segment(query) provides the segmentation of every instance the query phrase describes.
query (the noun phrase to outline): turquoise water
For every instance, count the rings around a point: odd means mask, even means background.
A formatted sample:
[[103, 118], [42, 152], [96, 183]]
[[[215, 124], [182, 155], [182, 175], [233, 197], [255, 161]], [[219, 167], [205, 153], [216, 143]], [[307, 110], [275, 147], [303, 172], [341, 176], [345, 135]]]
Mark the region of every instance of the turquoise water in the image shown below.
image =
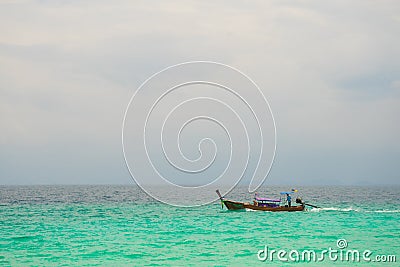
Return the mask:
[[[0, 190], [0, 266], [52, 266], [56, 265], [75, 266], [111, 265], [116, 266], [283, 266], [291, 265], [306, 266], [399, 266], [400, 256], [400, 187], [298, 187], [304, 199], [323, 207], [322, 209], [311, 209], [307, 212], [277, 213], [253, 211], [235, 212], [221, 210], [220, 202], [198, 208], [183, 208], [173, 207], [154, 201], [134, 186], [2, 186]], [[330, 247], [337, 250], [337, 239], [347, 239], [348, 249], [356, 249], [362, 252], [367, 249], [372, 251], [372, 258], [379, 254], [396, 256], [397, 263], [357, 262], [332, 261], [326, 258], [321, 262], [284, 262], [277, 259], [260, 261], [256, 254], [267, 245], [269, 249], [298, 250], [314, 250], [319, 252]], [[238, 187], [226, 198], [247, 201], [253, 196], [245, 193], [245, 188]], [[267, 187], [259, 191], [260, 195], [276, 196], [276, 192], [289, 189], [282, 187]]]

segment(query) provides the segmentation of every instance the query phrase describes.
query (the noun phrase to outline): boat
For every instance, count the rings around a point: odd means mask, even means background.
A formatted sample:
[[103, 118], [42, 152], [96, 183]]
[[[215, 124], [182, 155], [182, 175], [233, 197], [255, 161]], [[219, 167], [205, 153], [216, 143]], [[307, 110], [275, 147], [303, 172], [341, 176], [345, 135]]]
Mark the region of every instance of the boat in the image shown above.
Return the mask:
[[225, 206], [228, 210], [243, 211], [247, 209], [253, 210], [268, 211], [275, 212], [286, 211], [288, 212], [303, 211], [305, 210], [305, 206], [310, 204], [304, 203], [300, 197], [296, 197], [296, 203], [301, 205], [296, 205], [292, 206], [288, 200], [288, 196], [290, 196], [289, 201], [292, 197], [291, 195], [298, 191], [293, 189], [292, 191], [286, 192], [280, 192], [280, 198], [278, 199], [260, 198], [256, 192], [255, 197], [253, 203], [245, 202], [239, 202], [230, 200], [226, 200], [220, 193], [218, 189], [216, 192], [220, 198], [222, 207]]

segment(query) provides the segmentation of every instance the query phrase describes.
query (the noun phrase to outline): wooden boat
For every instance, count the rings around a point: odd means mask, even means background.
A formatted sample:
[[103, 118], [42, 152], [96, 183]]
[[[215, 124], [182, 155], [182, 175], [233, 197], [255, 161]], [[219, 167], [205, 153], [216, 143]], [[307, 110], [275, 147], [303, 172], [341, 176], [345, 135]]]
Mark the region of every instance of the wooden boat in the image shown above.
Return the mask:
[[293, 206], [289, 207], [285, 205], [285, 206], [268, 207], [264, 206], [260, 206], [249, 203], [243, 202], [238, 202], [227, 200], [222, 200], [223, 204], [225, 205], [228, 210], [242, 210], [249, 209], [253, 210], [270, 211], [275, 212], [282, 211], [286, 211], [290, 212], [295, 211], [302, 211], [306, 208], [305, 207], [304, 205]]
[[220, 198], [222, 204], [229, 210], [234, 210], [238, 211], [247, 209], [265, 211], [277, 212], [282, 211], [292, 212], [297, 211], [301, 211], [305, 210], [305, 203], [298, 197], [295, 202], [301, 205], [293, 206], [289, 205], [285, 200], [287, 198], [282, 198], [282, 195], [288, 195], [294, 192], [281, 192], [281, 199], [274, 199], [260, 198], [256, 196], [253, 204], [246, 202], [240, 202], [228, 200], [224, 199], [220, 194], [219, 190], [215, 190]]

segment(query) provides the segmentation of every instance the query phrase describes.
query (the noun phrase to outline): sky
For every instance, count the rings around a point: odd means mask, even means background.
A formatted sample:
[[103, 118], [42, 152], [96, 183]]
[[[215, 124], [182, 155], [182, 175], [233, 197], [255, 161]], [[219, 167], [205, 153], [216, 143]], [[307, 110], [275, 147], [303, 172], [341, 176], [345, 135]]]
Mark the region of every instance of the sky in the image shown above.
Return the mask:
[[[133, 184], [124, 160], [121, 142], [121, 128], [124, 114], [130, 99], [144, 81], [155, 73], [171, 65], [194, 60], [216, 61], [237, 68], [255, 81], [267, 99], [275, 118], [277, 147], [274, 163], [264, 184], [304, 185], [378, 185], [399, 184], [400, 137], [400, 1], [138, 1], [92, 1], [2, 0], [0, 7], [0, 184]], [[186, 142], [184, 150], [198, 147]]]

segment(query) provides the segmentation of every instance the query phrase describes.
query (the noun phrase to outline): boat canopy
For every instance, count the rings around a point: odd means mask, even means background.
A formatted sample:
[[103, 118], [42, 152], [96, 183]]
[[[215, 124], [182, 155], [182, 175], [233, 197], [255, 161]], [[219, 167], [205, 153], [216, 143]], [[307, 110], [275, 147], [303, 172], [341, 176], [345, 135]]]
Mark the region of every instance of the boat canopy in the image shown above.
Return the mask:
[[261, 198], [257, 197], [255, 198], [257, 201], [261, 201], [274, 202], [280, 202], [280, 200], [279, 199], [275, 199]]

